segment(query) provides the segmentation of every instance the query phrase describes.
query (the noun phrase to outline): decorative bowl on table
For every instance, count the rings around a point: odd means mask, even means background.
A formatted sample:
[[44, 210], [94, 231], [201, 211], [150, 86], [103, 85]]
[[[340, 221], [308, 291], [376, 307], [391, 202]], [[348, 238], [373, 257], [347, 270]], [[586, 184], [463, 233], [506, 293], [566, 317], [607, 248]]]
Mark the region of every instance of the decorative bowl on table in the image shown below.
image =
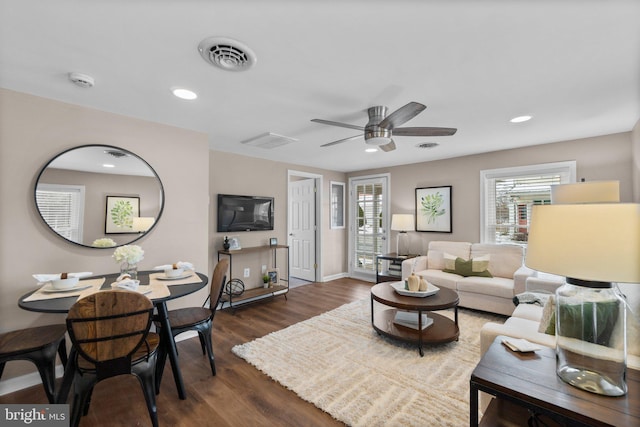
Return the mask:
[[165, 276], [168, 278], [176, 278], [181, 276], [185, 273], [183, 268], [171, 268], [173, 269], [168, 269], [164, 270]]
[[428, 283], [427, 291], [411, 291], [405, 288], [405, 281], [399, 282], [393, 282], [389, 284], [391, 285], [398, 294], [405, 296], [418, 297], [425, 297], [436, 294], [439, 290], [439, 288], [431, 283]]
[[62, 290], [72, 288], [77, 286], [79, 281], [79, 277], [68, 277], [64, 279], [59, 279], [51, 280], [51, 287], [54, 289]]

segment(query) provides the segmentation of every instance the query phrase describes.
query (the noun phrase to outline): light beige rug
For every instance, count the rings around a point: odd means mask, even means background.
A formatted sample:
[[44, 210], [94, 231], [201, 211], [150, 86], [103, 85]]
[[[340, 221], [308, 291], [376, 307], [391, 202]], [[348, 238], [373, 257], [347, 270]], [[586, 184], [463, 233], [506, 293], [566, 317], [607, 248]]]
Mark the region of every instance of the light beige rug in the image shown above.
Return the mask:
[[[504, 317], [459, 308], [460, 339], [456, 342], [435, 346], [425, 346], [425, 357], [420, 357], [416, 347], [382, 338], [372, 329], [370, 321], [370, 301], [366, 299], [344, 305], [336, 309], [242, 345], [234, 346], [233, 352], [281, 384], [340, 421], [353, 426], [461, 426], [469, 424], [469, 377], [479, 359], [479, 330], [486, 321], [502, 321]], [[453, 318], [453, 311], [438, 312]]]

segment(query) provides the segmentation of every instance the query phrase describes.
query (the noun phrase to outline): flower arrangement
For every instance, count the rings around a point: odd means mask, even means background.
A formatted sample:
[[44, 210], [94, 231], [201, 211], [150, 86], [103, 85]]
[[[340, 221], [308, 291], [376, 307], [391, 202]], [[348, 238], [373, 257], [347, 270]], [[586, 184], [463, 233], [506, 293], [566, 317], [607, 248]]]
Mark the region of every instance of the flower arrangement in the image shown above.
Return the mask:
[[109, 238], [101, 238], [93, 241], [92, 246], [95, 247], [111, 247], [116, 246], [116, 242], [113, 239]]
[[126, 262], [129, 264], [136, 264], [141, 261], [144, 257], [144, 251], [140, 246], [136, 245], [126, 245], [118, 247], [114, 252], [113, 257], [118, 263]]

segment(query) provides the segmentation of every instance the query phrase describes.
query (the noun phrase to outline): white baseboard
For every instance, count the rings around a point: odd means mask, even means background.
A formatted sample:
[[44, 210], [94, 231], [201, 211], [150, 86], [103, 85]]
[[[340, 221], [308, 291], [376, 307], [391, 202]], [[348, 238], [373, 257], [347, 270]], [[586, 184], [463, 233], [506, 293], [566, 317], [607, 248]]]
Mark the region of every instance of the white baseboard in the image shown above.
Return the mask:
[[332, 274], [334, 275], [325, 276], [322, 278], [322, 282], [325, 282], [343, 278], [347, 278], [350, 277], [348, 273], [346, 272], [342, 272], [344, 273]]
[[[9, 379], [0, 381], [0, 396], [18, 391], [23, 389], [42, 384], [41, 377], [36, 369], [34, 372]], [[64, 372], [62, 364], [58, 364], [56, 367], [56, 378], [61, 378]]]
[[[34, 372], [16, 377], [5, 380], [0, 380], [0, 396], [12, 393], [23, 389], [42, 384], [40, 376], [37, 370]], [[175, 337], [175, 341], [178, 342], [195, 337], [199, 334], [195, 331], [187, 331]], [[62, 365], [58, 364], [56, 367], [56, 378], [60, 378], [63, 376], [64, 370]]]

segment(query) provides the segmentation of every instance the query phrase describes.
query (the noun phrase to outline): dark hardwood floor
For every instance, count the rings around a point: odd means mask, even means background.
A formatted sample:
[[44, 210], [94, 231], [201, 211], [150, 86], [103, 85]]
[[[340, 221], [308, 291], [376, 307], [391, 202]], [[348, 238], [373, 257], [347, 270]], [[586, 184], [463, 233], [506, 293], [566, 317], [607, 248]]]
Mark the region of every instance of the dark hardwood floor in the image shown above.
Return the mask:
[[[243, 307], [234, 313], [227, 309], [217, 312], [214, 322], [213, 344], [216, 359], [217, 377], [212, 377], [206, 357], [202, 355], [199, 340], [195, 337], [178, 343], [180, 365], [188, 395], [186, 400], [180, 400], [177, 395], [169, 362], [166, 366], [160, 393], [157, 397], [159, 423], [164, 426], [336, 426], [344, 425], [278, 384], [232, 353], [230, 348], [338, 307], [343, 304], [368, 297], [373, 284], [351, 279], [341, 279], [329, 282], [309, 284], [291, 289], [286, 299], [282, 296]], [[88, 415], [82, 418], [80, 426], [148, 426], [150, 422], [141, 389], [134, 377], [121, 376], [101, 382], [96, 386]], [[46, 403], [46, 398], [41, 385], [0, 397], [0, 403]]]

